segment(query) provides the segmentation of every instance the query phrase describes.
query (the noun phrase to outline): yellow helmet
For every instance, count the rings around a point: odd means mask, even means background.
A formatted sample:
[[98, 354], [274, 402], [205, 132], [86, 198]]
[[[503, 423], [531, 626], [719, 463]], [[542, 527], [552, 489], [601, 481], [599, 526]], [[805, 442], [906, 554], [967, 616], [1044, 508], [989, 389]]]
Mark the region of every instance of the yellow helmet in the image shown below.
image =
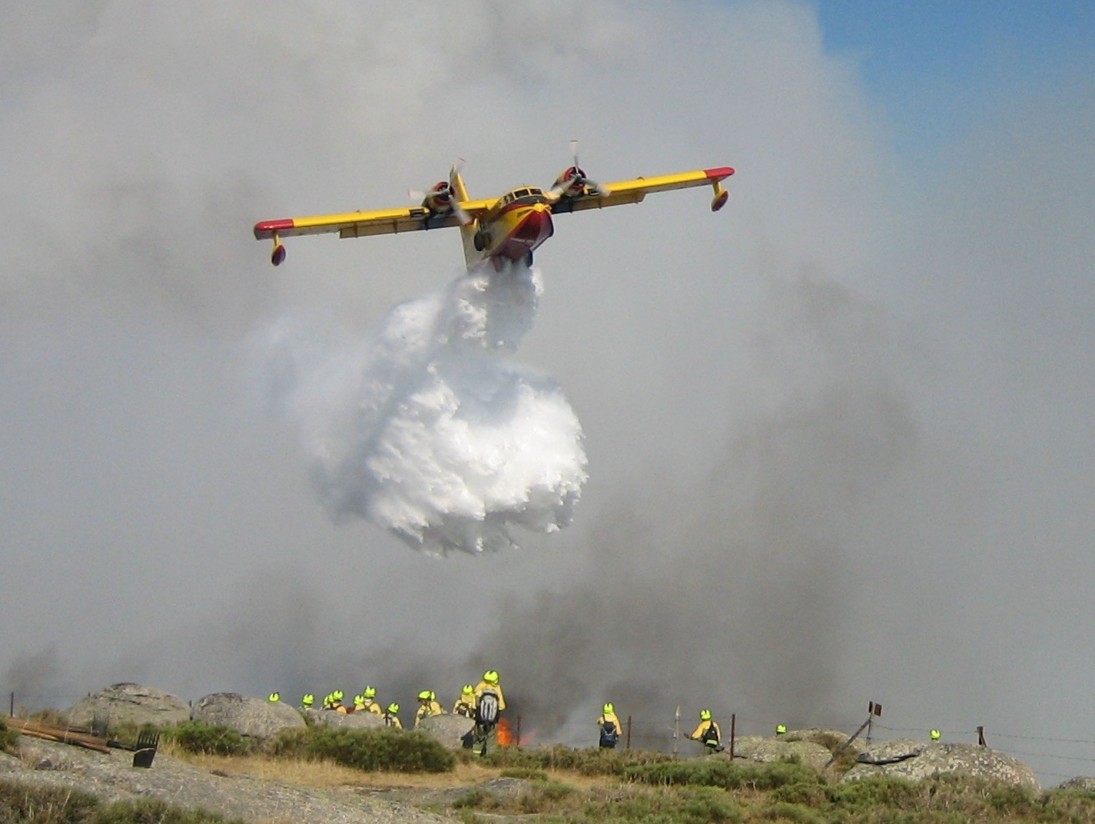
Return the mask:
[[499, 681], [499, 673], [493, 670], [489, 670], [484, 673], [483, 678], [484, 681], [490, 684], [497, 684]]
[[419, 692], [417, 697], [419, 701], [427, 701], [431, 700], [431, 694], [429, 690], [423, 690]]
[[712, 712], [708, 709], [703, 709], [700, 713], [700, 720], [710, 720], [712, 717]]
[[474, 686], [470, 684], [465, 684], [462, 689], [462, 695], [470, 695], [474, 694]]
[[394, 715], [398, 713], [400, 708], [399, 704], [394, 702], [388, 705], [387, 712]]
[[941, 739], [941, 732], [937, 729], [932, 729], [930, 732], [930, 736], [931, 740], [935, 741]]
[[782, 735], [786, 733], [788, 728], [782, 723], [777, 725], [775, 730], [777, 735]]
[[604, 704], [603, 709], [603, 713], [606, 714], [614, 713], [614, 704], [610, 702]]
[[367, 686], [364, 691], [363, 695], [366, 699], [370, 699], [375, 697], [377, 692], [375, 687], [371, 686]]

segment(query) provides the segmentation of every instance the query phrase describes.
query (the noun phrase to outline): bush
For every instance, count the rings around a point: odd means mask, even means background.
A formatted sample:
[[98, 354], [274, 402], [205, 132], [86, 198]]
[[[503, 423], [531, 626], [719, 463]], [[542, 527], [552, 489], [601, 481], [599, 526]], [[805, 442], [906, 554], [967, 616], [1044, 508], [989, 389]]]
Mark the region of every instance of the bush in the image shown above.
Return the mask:
[[244, 824], [239, 820], [227, 820], [214, 814], [170, 806], [162, 802], [150, 800], [128, 801], [104, 804], [90, 794], [62, 787], [36, 787], [0, 780], [0, 821], [24, 824]]
[[820, 785], [820, 779], [816, 772], [800, 764], [785, 762], [769, 764], [738, 764], [722, 758], [701, 758], [682, 761], [672, 761], [631, 767], [626, 770], [625, 777], [629, 780], [658, 785], [695, 785], [720, 787], [724, 789], [749, 788], [755, 790], [771, 790], [788, 785]]
[[673, 762], [673, 757], [668, 754], [637, 750], [602, 750], [598, 748], [575, 749], [559, 745], [548, 747], [540, 747], [532, 749], [500, 748], [488, 753], [480, 762], [494, 767], [551, 770], [566, 770], [589, 776], [600, 775], [613, 775], [623, 777], [629, 769], [646, 765]]
[[318, 727], [285, 731], [274, 741], [271, 751], [275, 756], [314, 759], [328, 758], [341, 764], [368, 772], [377, 771], [420, 773], [436, 773], [452, 771], [456, 763], [456, 756], [435, 739], [425, 734], [384, 728], [369, 729]]
[[8, 727], [4, 721], [0, 718], [0, 751], [7, 752], [13, 752], [16, 748], [19, 738], [19, 732]]
[[192, 753], [232, 756], [244, 755], [252, 751], [252, 742], [238, 732], [227, 727], [194, 721], [186, 721], [173, 728], [165, 728], [163, 736], [177, 743], [182, 749]]

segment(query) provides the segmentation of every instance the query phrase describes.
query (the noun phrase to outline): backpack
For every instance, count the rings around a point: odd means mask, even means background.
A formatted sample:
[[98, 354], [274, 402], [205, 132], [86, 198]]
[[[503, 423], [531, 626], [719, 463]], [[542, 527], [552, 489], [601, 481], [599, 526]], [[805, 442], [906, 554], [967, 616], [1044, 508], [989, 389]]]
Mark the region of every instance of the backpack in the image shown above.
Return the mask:
[[487, 691], [482, 693], [477, 702], [476, 709], [476, 719], [477, 723], [483, 726], [493, 726], [497, 721], [499, 708], [498, 697], [495, 693]]
[[719, 735], [713, 721], [704, 732], [700, 739], [704, 744], [715, 748], [719, 743]]
[[600, 735], [600, 746], [605, 747], [614, 747], [617, 740], [617, 734], [616, 725], [610, 720], [606, 719], [602, 725]]

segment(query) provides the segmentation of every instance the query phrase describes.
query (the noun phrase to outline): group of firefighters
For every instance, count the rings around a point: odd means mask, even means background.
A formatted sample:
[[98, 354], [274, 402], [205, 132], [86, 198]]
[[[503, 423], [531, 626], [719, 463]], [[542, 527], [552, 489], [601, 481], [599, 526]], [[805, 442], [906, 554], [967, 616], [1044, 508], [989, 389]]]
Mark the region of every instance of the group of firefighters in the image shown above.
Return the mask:
[[[499, 674], [496, 670], [487, 670], [477, 685], [465, 684], [450, 713], [475, 720], [475, 725], [465, 743], [480, 754], [485, 753], [487, 738], [497, 723], [499, 714], [506, 706]], [[353, 698], [351, 707], [344, 704], [344, 693], [338, 689], [326, 695], [321, 704], [322, 710], [344, 713], [369, 712], [382, 718], [388, 726], [403, 730], [403, 725], [399, 718], [400, 704], [393, 702], [384, 707], [376, 700], [376, 687], [366, 686], [362, 692]], [[687, 738], [702, 744], [707, 752], [722, 752], [721, 731], [710, 710], [705, 708], [700, 711], [698, 725]], [[625, 732], [612, 702], [606, 702], [597, 721], [599, 733], [599, 748], [612, 749]], [[418, 727], [424, 718], [447, 714], [433, 690], [423, 690], [418, 693], [414, 726]], [[315, 695], [306, 692], [301, 699], [301, 709], [315, 709]], [[786, 733], [788, 728], [780, 723], [775, 729], [777, 737]], [[280, 700], [280, 693], [274, 692], [268, 697], [272, 703]], [[932, 729], [931, 737], [933, 741], [939, 741], [940, 733]]]
[[[499, 674], [496, 670], [487, 670], [477, 685], [465, 684], [452, 709], [452, 714], [474, 719], [475, 725], [465, 743], [479, 754], [485, 753], [488, 736], [498, 722], [498, 715], [506, 706]], [[400, 705], [394, 701], [385, 707], [376, 700], [377, 689], [370, 685], [353, 698], [350, 706], [345, 703], [345, 693], [341, 690], [334, 690], [323, 698], [320, 709], [340, 713], [368, 712], [382, 718], [387, 726], [403, 730], [403, 725], [399, 717]], [[432, 690], [423, 690], [418, 693], [418, 708], [416, 712], [414, 726], [418, 727], [424, 718], [447, 714]], [[316, 696], [312, 693], [305, 693], [301, 699], [301, 709], [315, 710]], [[274, 692], [267, 697], [271, 703], [280, 701], [280, 693]]]

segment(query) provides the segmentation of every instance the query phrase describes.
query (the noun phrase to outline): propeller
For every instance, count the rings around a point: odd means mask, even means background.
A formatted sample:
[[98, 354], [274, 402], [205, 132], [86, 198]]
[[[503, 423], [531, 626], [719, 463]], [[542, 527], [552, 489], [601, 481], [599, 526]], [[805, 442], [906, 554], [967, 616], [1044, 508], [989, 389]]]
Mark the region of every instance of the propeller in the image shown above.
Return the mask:
[[[421, 202], [433, 211], [442, 212], [451, 211], [457, 218], [461, 225], [470, 225], [475, 219], [463, 209], [458, 198], [457, 178], [463, 163], [463, 158], [458, 158], [451, 168], [448, 181], [441, 181], [436, 184], [427, 192], [412, 189], [408, 189], [408, 197]], [[434, 208], [433, 203], [437, 203], [439, 208]]]
[[579, 193], [601, 197], [607, 196], [610, 192], [607, 188], [589, 178], [580, 166], [577, 148], [578, 140], [571, 140], [570, 145], [574, 164], [563, 172], [547, 195], [549, 199], [556, 200], [569, 192]]

